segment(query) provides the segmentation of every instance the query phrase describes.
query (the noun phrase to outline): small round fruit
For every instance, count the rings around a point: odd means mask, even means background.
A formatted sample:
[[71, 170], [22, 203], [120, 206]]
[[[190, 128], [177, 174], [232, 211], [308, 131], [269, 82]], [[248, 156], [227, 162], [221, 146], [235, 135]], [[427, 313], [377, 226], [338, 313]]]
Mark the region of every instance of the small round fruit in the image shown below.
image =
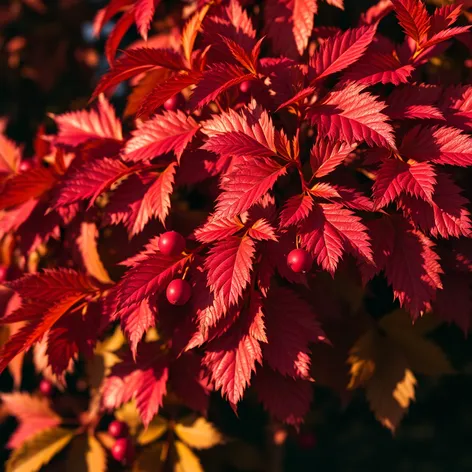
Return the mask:
[[113, 458], [119, 462], [126, 464], [129, 464], [133, 462], [135, 454], [134, 446], [130, 438], [118, 438], [112, 447], [111, 452]]
[[180, 306], [186, 304], [190, 298], [191, 294], [191, 289], [190, 285], [187, 281], [180, 279], [173, 279], [167, 287], [166, 293], [167, 299], [171, 304]]
[[177, 94], [173, 96], [166, 101], [164, 103], [164, 108], [168, 111], [175, 111], [178, 109], [182, 108], [184, 105], [185, 101], [181, 93], [177, 93]]
[[129, 430], [128, 426], [125, 422], [117, 420], [113, 420], [110, 424], [108, 428], [108, 432], [112, 437], [117, 438], [123, 438], [129, 435]]
[[8, 268], [4, 266], [0, 266], [0, 283], [4, 282], [6, 280], [7, 276]]
[[24, 161], [20, 163], [19, 167], [19, 171], [21, 172], [25, 172], [31, 169], [32, 167], [31, 162], [27, 161]]
[[169, 231], [162, 234], [159, 239], [158, 244], [159, 249], [164, 255], [175, 256], [181, 254], [184, 249], [186, 245], [185, 238], [179, 233], [175, 231]]
[[312, 259], [309, 253], [303, 249], [293, 249], [288, 255], [287, 259], [287, 263], [293, 272], [298, 273], [304, 273], [310, 270], [312, 263]]
[[250, 91], [251, 87], [251, 81], [243, 81], [240, 85], [240, 90], [242, 93], [246, 93]]
[[52, 395], [54, 391], [54, 387], [52, 383], [45, 379], [42, 379], [39, 385], [39, 389], [40, 391], [43, 395], [48, 397]]

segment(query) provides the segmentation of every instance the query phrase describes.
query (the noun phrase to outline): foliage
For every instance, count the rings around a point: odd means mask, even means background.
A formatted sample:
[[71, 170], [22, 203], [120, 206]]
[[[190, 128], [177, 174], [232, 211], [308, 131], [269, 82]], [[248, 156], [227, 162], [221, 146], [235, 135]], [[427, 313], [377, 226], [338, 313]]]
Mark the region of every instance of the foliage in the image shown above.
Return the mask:
[[[106, 470], [110, 453], [117, 460], [116, 440], [104, 431], [110, 414], [129, 426], [129, 451], [120, 462], [137, 470], [202, 470], [196, 450], [207, 449], [225, 442], [222, 434], [206, 419], [211, 392], [219, 392], [237, 414], [239, 402], [251, 391], [274, 422], [300, 427], [312, 405], [314, 380], [333, 389], [345, 400], [361, 386], [377, 420], [394, 431], [414, 397], [419, 374], [435, 377], [455, 372], [442, 350], [425, 335], [444, 322], [454, 322], [468, 334], [471, 314], [471, 206], [463, 187], [472, 164], [472, 87], [447, 81], [430, 69], [446, 61], [448, 48], [459, 43], [470, 51], [469, 10], [462, 2], [430, 9], [420, 0], [380, 0], [346, 30], [322, 24], [324, 11], [344, 8], [342, 0], [296, 0], [172, 2], [172, 8], [157, 0], [111, 0], [96, 16], [94, 26], [97, 33], [116, 15], [120, 15], [104, 47], [110, 70], [99, 79], [89, 108], [51, 115], [56, 132], [38, 131], [32, 156], [5, 135], [0, 136], [0, 230], [3, 273], [0, 372], [8, 368], [20, 387], [23, 355], [33, 348], [36, 371], [61, 390], [71, 373], [85, 372], [86, 402], [67, 393], [53, 403], [43, 396], [16, 392], [2, 395], [6, 410], [20, 422], [8, 445], [14, 449], [6, 470], [37, 470], [52, 460], [81, 462], [83, 470]], [[390, 287], [389, 313], [377, 319], [364, 303], [381, 280]], [[119, 118], [109, 98], [123, 81], [132, 86], [123, 118]], [[172, 252], [159, 243], [170, 228], [186, 237], [186, 248]], [[312, 269], [296, 271], [286, 260], [294, 248], [304, 249]], [[122, 39], [134, 24], [144, 41], [118, 53]], [[156, 27], [158, 34], [151, 35], [153, 19], [162, 8], [179, 27]], [[169, 297], [168, 286], [174, 280], [183, 278], [190, 293]], [[401, 43], [384, 34], [383, 20], [395, 18]]]

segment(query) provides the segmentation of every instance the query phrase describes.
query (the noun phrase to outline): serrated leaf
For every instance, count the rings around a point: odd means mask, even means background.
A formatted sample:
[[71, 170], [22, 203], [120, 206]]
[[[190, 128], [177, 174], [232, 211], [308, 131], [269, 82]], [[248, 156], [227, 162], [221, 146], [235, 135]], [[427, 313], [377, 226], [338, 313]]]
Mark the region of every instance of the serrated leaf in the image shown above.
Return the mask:
[[362, 92], [365, 86], [358, 84], [351, 84], [340, 90], [331, 93], [323, 104], [310, 108], [310, 116], [313, 123], [317, 125], [319, 133], [333, 140], [341, 140], [351, 144], [364, 141], [370, 146], [377, 146], [395, 149], [393, 129], [387, 122], [388, 118], [382, 112], [386, 105], [371, 94]]
[[74, 431], [59, 428], [54, 428], [42, 432], [23, 444], [23, 446], [13, 452], [6, 465], [6, 472], [35, 472], [40, 470], [42, 466], [46, 464], [71, 441], [74, 436]]
[[186, 147], [194, 137], [199, 128], [198, 124], [190, 117], [186, 116], [181, 110], [175, 112], [168, 111], [138, 125], [138, 129], [132, 133], [133, 137], [128, 141], [125, 147], [123, 158], [128, 161], [138, 162], [150, 160], [163, 154], [173, 151], [179, 160]]
[[205, 267], [208, 272], [208, 283], [212, 290], [217, 296], [221, 295], [224, 303], [226, 307], [236, 304], [250, 281], [250, 274], [252, 270], [253, 257], [255, 252], [254, 243], [250, 237], [231, 237], [216, 244], [211, 250], [205, 261]]
[[275, 233], [275, 230], [269, 222], [266, 219], [262, 218], [252, 224], [248, 231], [248, 235], [255, 240], [264, 241], [270, 240], [277, 241], [277, 237]]
[[317, 0], [293, 0], [293, 33], [295, 41], [299, 54], [302, 56], [306, 48], [314, 26], [314, 16], [317, 12]]
[[259, 200], [272, 188], [279, 177], [286, 174], [286, 166], [282, 166], [274, 160], [255, 158], [250, 160], [246, 159], [234, 169], [234, 171], [224, 177], [221, 186], [223, 192], [218, 196], [216, 210], [216, 214], [229, 218], [235, 216], [249, 209]]
[[400, 24], [407, 35], [413, 39], [419, 44], [426, 36], [430, 27], [429, 15], [424, 4], [421, 0], [392, 0], [392, 4]]
[[280, 214], [280, 227], [285, 228], [297, 224], [301, 222], [306, 218], [307, 218], [313, 207], [313, 198], [308, 194], [303, 194], [294, 196], [287, 200]]
[[141, 445], [146, 445], [151, 443], [157, 440], [167, 431], [168, 427], [168, 422], [163, 418], [156, 416], [151, 422], [146, 429], [142, 430], [139, 434], [137, 438], [137, 442]]
[[314, 176], [318, 178], [325, 176], [334, 171], [355, 148], [356, 146], [340, 142], [329, 141], [325, 139], [319, 138], [314, 144], [310, 154], [310, 163]]
[[376, 32], [376, 25], [372, 26], [363, 26], [359, 28], [350, 29], [337, 35], [327, 39], [314, 54], [310, 60], [310, 68], [317, 81], [327, 76], [345, 69], [349, 66], [357, 61], [365, 52], [372, 41]]
[[144, 40], [147, 40], [149, 28], [155, 11], [156, 5], [160, 3], [160, 0], [137, 0], [134, 9], [136, 25], [141, 36]]

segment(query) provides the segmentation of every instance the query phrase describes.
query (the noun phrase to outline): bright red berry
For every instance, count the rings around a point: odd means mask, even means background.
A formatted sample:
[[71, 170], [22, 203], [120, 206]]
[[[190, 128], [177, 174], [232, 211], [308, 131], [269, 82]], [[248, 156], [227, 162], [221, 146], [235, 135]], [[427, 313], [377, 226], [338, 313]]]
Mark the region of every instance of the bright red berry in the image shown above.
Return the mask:
[[243, 81], [240, 85], [240, 91], [243, 93], [248, 93], [251, 88], [251, 81]]
[[110, 423], [110, 424], [108, 428], [108, 432], [112, 437], [117, 438], [123, 438], [129, 435], [129, 429], [127, 424], [126, 423], [122, 421], [115, 420]]
[[112, 447], [111, 452], [113, 458], [119, 462], [126, 464], [129, 464], [133, 462], [135, 454], [135, 449], [133, 444], [130, 438], [118, 438]]
[[310, 270], [312, 263], [312, 259], [309, 253], [303, 249], [293, 249], [288, 255], [287, 259], [287, 263], [293, 272], [298, 273], [304, 273]]
[[163, 254], [171, 256], [175, 256], [181, 254], [184, 249], [186, 245], [185, 238], [179, 233], [175, 231], [169, 231], [162, 234], [159, 239], [158, 244], [159, 249]]
[[40, 391], [43, 395], [48, 397], [52, 395], [54, 391], [54, 387], [52, 383], [45, 379], [42, 379], [39, 385], [39, 389]]
[[19, 168], [18, 168], [20, 172], [25, 172], [31, 169], [32, 167], [32, 165], [30, 161], [24, 161], [20, 163]]
[[164, 108], [168, 111], [175, 111], [178, 109], [182, 108], [184, 105], [185, 101], [181, 93], [178, 93], [170, 98], [165, 102], [164, 103]]
[[188, 301], [191, 295], [191, 289], [190, 285], [187, 281], [180, 279], [174, 279], [168, 284], [166, 292], [167, 300], [174, 305], [185, 305]]
[[4, 266], [0, 266], [0, 283], [6, 280], [7, 276], [8, 269]]

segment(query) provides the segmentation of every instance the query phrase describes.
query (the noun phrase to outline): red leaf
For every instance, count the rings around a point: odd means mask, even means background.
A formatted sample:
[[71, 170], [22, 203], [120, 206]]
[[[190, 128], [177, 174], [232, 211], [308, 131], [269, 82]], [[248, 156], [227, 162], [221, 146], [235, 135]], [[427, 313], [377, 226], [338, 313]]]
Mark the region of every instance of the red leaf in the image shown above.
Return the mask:
[[221, 184], [223, 192], [218, 196], [216, 210], [217, 214], [230, 218], [247, 210], [265, 195], [273, 186], [279, 177], [286, 174], [286, 166], [282, 166], [273, 160], [258, 158], [244, 159], [242, 163], [237, 165], [233, 172], [225, 176]]
[[131, 358], [127, 357], [120, 363], [115, 365], [104, 383], [102, 393], [102, 405], [108, 409], [115, 409], [125, 403], [135, 398], [137, 407], [144, 425], [147, 427], [162, 405], [167, 389], [167, 383], [169, 372], [166, 359], [161, 357], [159, 343], [145, 343], [140, 347], [135, 364]]
[[216, 153], [222, 156], [261, 157], [269, 157], [277, 154], [276, 139], [276, 133], [268, 113], [257, 106], [253, 102], [250, 107], [245, 109], [239, 114], [232, 110], [217, 116], [211, 120], [205, 122], [203, 126], [202, 130], [209, 138], [202, 148]]
[[9, 283], [9, 287], [20, 295], [24, 299], [30, 299], [42, 302], [50, 302], [55, 303], [63, 297], [70, 297], [79, 294], [84, 294], [96, 292], [97, 288], [88, 277], [71, 269], [45, 269], [42, 273], [28, 274]]
[[140, 207], [130, 235], [134, 235], [142, 231], [144, 227], [150, 218], [157, 216], [163, 225], [169, 212], [171, 204], [170, 197], [172, 193], [173, 187], [176, 164], [172, 162], [158, 177], [149, 188], [142, 199]]
[[260, 219], [253, 223], [251, 227], [248, 231], [249, 236], [254, 239], [259, 241], [270, 240], [277, 241], [277, 236], [275, 235], [275, 231], [271, 224], [267, 220], [263, 219]]
[[18, 174], [14, 174], [6, 180], [0, 189], [0, 211], [14, 206], [23, 204], [31, 200], [42, 196], [47, 191], [52, 188], [56, 181], [56, 177], [50, 168], [39, 167], [28, 170]]
[[255, 249], [254, 248], [254, 243], [251, 238], [247, 237], [240, 238], [236, 237], [232, 237], [217, 243], [211, 250], [205, 261], [205, 267], [208, 272], [208, 284], [217, 297], [222, 296], [224, 305], [228, 308], [232, 305], [236, 304], [250, 281], [250, 277]]
[[410, 85], [394, 89], [387, 100], [388, 107], [385, 112], [393, 119], [429, 119], [444, 120], [444, 116], [436, 105], [440, 95], [440, 88], [433, 86], [425, 86]]
[[149, 115], [164, 104], [169, 99], [186, 88], [198, 82], [201, 74], [193, 72], [189, 73], [176, 74], [170, 77], [166, 80], [158, 84], [146, 97], [143, 101], [137, 113], [138, 116]]
[[385, 84], [391, 83], [395, 85], [399, 85], [403, 83], [408, 83], [412, 74], [415, 69], [411, 64], [402, 64], [398, 59], [394, 53], [372, 52], [367, 52], [362, 59], [355, 63], [347, 72], [344, 76], [345, 80], [358, 82], [364, 85], [372, 85], [380, 83]]
[[175, 111], [166, 111], [161, 115], [157, 115], [153, 118], [138, 125], [138, 129], [132, 133], [133, 137], [126, 144], [123, 156], [124, 160], [137, 162], [149, 160], [160, 155], [173, 151], [179, 161], [184, 150], [194, 137], [200, 126], [192, 118], [185, 115], [181, 110]]
[[311, 382], [304, 380], [296, 380], [285, 377], [269, 368], [265, 367], [258, 370], [257, 374], [254, 380], [254, 385], [258, 395], [259, 400], [272, 415], [279, 420], [289, 424], [298, 425], [303, 422], [304, 416], [309, 412], [313, 394], [313, 388]]
[[18, 165], [20, 164], [21, 156], [21, 150], [17, 147], [15, 143], [4, 136], [0, 133], [0, 175], [6, 174], [7, 175], [17, 171]]
[[356, 146], [340, 142], [329, 141], [320, 137], [319, 137], [311, 150], [310, 159], [311, 168], [315, 177], [319, 178], [327, 175], [334, 171], [355, 148]]
[[338, 204], [316, 204], [309, 218], [304, 223], [300, 234], [302, 245], [308, 249], [316, 259], [318, 264], [333, 275], [345, 250], [353, 250], [356, 256], [368, 261], [372, 261], [372, 252], [370, 244], [370, 239], [367, 233], [367, 228], [362, 224], [360, 219], [351, 211]]
[[210, 243], [225, 239], [233, 235], [243, 228], [242, 224], [235, 218], [226, 218], [212, 217], [201, 227], [196, 229], [194, 234], [197, 240], [204, 243]]
[[438, 33], [447, 28], [457, 21], [462, 12], [462, 5], [461, 4], [457, 5], [446, 5], [436, 8], [430, 20], [431, 26], [429, 33], [431, 37]]
[[218, 96], [233, 86], [241, 83], [245, 81], [254, 79], [253, 75], [249, 74], [240, 67], [232, 64], [221, 63], [213, 65], [203, 73], [198, 84], [193, 92], [190, 104], [191, 108], [200, 108], [218, 98]]
[[188, 258], [165, 256], [160, 252], [147, 254], [130, 269], [129, 269], [119, 283], [117, 296], [118, 310], [138, 303], [154, 294], [165, 291], [169, 283], [178, 272], [182, 270]]
[[0, 351], [0, 374], [6, 368], [12, 359], [22, 352], [28, 351], [35, 343], [39, 341], [44, 334], [76, 303], [84, 297], [84, 294], [76, 294], [64, 297], [55, 305], [45, 311], [41, 312], [42, 318], [37, 318], [19, 331], [4, 345]]
[[397, 159], [387, 159], [381, 166], [377, 175], [373, 188], [373, 194], [375, 202], [377, 208], [381, 208], [387, 205], [398, 197], [403, 193], [405, 193], [424, 200], [431, 201], [436, 182], [435, 175], [435, 170], [433, 166], [427, 163], [409, 164]]
[[253, 49], [252, 53], [248, 53], [242, 46], [233, 40], [222, 35], [221, 38], [231, 53], [234, 58], [245, 68], [252, 74], [257, 74], [257, 58], [259, 54], [260, 46], [263, 39], [259, 40], [259, 41]]
[[110, 189], [112, 185], [129, 172], [130, 170], [123, 162], [115, 158], [104, 158], [90, 162], [86, 162], [65, 176], [57, 192], [53, 208], [69, 205], [75, 202], [90, 198], [89, 208], [100, 194]]
[[137, 348], [139, 343], [144, 335], [151, 327], [155, 326], [157, 311], [155, 300], [151, 306], [150, 300], [146, 298], [140, 302], [125, 308], [119, 313], [122, 328], [129, 342], [133, 356], [137, 356]]
[[280, 228], [286, 228], [292, 225], [295, 225], [301, 222], [308, 216], [312, 209], [313, 205], [313, 198], [308, 194], [303, 194], [294, 196], [287, 200], [280, 214]]
[[203, 362], [209, 371], [216, 389], [221, 389], [222, 395], [226, 396], [228, 400], [232, 405], [236, 405], [242, 397], [245, 390], [249, 383], [253, 370], [255, 372], [256, 362], [262, 363], [261, 349], [258, 341], [248, 334], [237, 331], [236, 333], [229, 332], [209, 346], [207, 347]]
[[135, 14], [135, 21], [139, 32], [143, 39], [147, 40], [148, 33], [152, 19], [153, 18], [156, 6], [160, 3], [160, 0], [136, 0], [134, 12]]
[[317, 12], [317, 0], [293, 0], [293, 33], [295, 41], [299, 54], [302, 56], [306, 48], [314, 26], [314, 16]]
[[106, 139], [122, 141], [123, 137], [122, 134], [121, 123], [116, 117], [114, 110], [104, 96], [100, 94], [97, 110], [92, 110], [88, 111], [84, 110], [70, 112], [60, 115], [52, 115], [58, 127], [58, 134], [54, 138], [54, 143], [70, 146], [77, 146], [92, 139]]
[[469, 26], [455, 27], [446, 29], [434, 35], [423, 44], [422, 43], [422, 48], [425, 49], [430, 48], [440, 43], [448, 40], [456, 36], [470, 32], [471, 26], [470, 24]]
[[125, 80], [151, 70], [157, 67], [161, 67], [177, 71], [185, 69], [182, 57], [176, 52], [171, 49], [155, 48], [149, 48], [134, 48], [124, 52], [123, 56], [118, 59], [113, 65], [110, 71], [105, 74], [100, 80], [93, 94], [94, 97]]
[[385, 108], [385, 104], [369, 93], [361, 93], [365, 86], [357, 84], [352, 84], [341, 90], [332, 92], [324, 104], [312, 107], [310, 111], [312, 122], [317, 125], [319, 133], [333, 140], [342, 140], [351, 144], [358, 141], [364, 141], [370, 146], [377, 146], [395, 149], [393, 129], [387, 122], [388, 118], [381, 112]]
[[460, 166], [468, 166], [472, 165], [472, 137], [462, 133], [461, 130], [449, 127], [425, 127], [417, 126], [409, 130], [404, 137], [400, 149], [401, 155], [417, 161], [431, 161], [440, 164]]
[[372, 6], [365, 12], [361, 13], [360, 24], [373, 24], [377, 23], [385, 17], [389, 13], [393, 10], [393, 5], [391, 0], [379, 0], [378, 3]]
[[309, 66], [313, 69], [310, 73], [315, 75], [315, 79], [318, 80], [345, 69], [349, 66], [357, 61], [365, 52], [372, 41], [376, 32], [376, 25], [374, 26], [363, 26], [359, 28], [350, 29], [327, 39], [321, 45], [310, 60]]
[[134, 8], [130, 8], [124, 13], [116, 23], [113, 29], [109, 35], [106, 42], [105, 47], [105, 54], [110, 65], [114, 64], [115, 55], [121, 41], [126, 33], [133, 24], [135, 20]]
[[282, 374], [296, 378], [310, 379], [310, 354], [309, 343], [318, 342], [327, 338], [316, 320], [310, 305], [298, 297], [295, 292], [284, 288], [275, 287], [269, 291], [268, 297], [264, 302], [265, 325], [267, 336], [267, 343], [263, 347], [263, 358], [268, 365]]
[[430, 22], [428, 13], [424, 4], [421, 0], [392, 0], [394, 9], [399, 22], [406, 34], [419, 43], [426, 37], [430, 27]]

